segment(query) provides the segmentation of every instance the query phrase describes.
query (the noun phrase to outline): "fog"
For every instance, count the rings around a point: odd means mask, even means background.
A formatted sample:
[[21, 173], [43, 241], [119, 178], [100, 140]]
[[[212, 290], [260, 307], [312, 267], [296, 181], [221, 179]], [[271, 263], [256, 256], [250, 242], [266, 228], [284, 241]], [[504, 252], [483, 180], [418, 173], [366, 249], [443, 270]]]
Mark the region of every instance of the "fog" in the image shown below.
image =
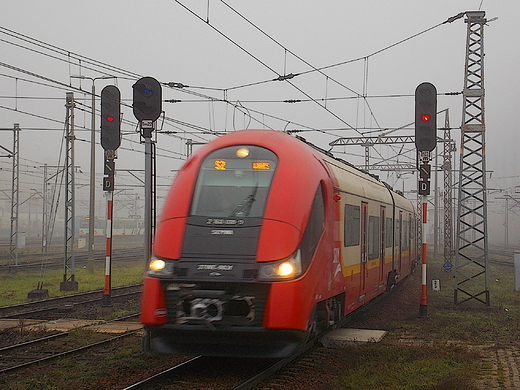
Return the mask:
[[[99, 94], [104, 85], [115, 84], [120, 88], [123, 101], [123, 139], [116, 162], [115, 218], [127, 218], [143, 209], [144, 150], [132, 112], [132, 85], [141, 76], [151, 76], [163, 83], [183, 83], [163, 88], [163, 99], [179, 101], [163, 105], [164, 114], [156, 134], [159, 208], [174, 175], [186, 158], [188, 140], [195, 142], [195, 148], [223, 133], [246, 128], [263, 128], [291, 131], [328, 150], [331, 142], [341, 137], [413, 134], [415, 86], [426, 80], [436, 85], [438, 92], [438, 123], [443, 126], [448, 109], [452, 138], [460, 149], [466, 33], [464, 18], [446, 24], [447, 19], [465, 11], [484, 10], [489, 23], [485, 26], [485, 108], [489, 235], [492, 243], [505, 244], [507, 196], [508, 245], [520, 245], [519, 222], [520, 174], [515, 121], [519, 100], [515, 91], [520, 77], [515, 68], [520, 57], [516, 15], [520, 3], [514, 0], [492, 1], [406, 0], [395, 2], [380, 0], [358, 1], [267, 1], [257, 2], [229, 1], [94, 1], [86, 2], [21, 0], [4, 5], [0, 19], [0, 88], [0, 143], [5, 153], [0, 160], [0, 214], [2, 238], [9, 234], [12, 159], [6, 157], [13, 148], [13, 124], [20, 123], [20, 227], [36, 236], [42, 208], [43, 167], [63, 166], [64, 146], [65, 94], [73, 91], [76, 102], [75, 115], [76, 214], [83, 217], [88, 211], [88, 185], [90, 170], [91, 88], [94, 82], [96, 93], [96, 215], [103, 218], [106, 201], [101, 187], [103, 151], [99, 143]], [[376, 146], [370, 149], [371, 164], [416, 163], [413, 145]], [[418, 181], [415, 171], [372, 171], [413, 200]], [[361, 146], [332, 147], [334, 155], [363, 166], [365, 151]], [[455, 168], [459, 166], [459, 153], [454, 153]], [[442, 194], [442, 174], [439, 170], [439, 190]], [[296, 76], [280, 81], [274, 80], [291, 74]]]

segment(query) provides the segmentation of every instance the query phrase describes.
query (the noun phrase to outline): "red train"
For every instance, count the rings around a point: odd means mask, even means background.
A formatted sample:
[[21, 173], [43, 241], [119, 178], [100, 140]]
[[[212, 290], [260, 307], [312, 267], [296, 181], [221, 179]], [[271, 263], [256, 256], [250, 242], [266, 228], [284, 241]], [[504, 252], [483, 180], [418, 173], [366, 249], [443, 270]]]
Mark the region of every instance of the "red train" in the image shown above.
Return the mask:
[[154, 241], [154, 255], [144, 279], [141, 318], [145, 331], [145, 347], [160, 353], [269, 357], [281, 357], [293, 355], [301, 344], [319, 332], [340, 322], [345, 316], [392, 287], [411, 272], [416, 261], [416, 219], [414, 205], [376, 178], [325, 152], [285, 133], [267, 130], [243, 130], [225, 135], [200, 148], [183, 166], [173, 184], [164, 206]]

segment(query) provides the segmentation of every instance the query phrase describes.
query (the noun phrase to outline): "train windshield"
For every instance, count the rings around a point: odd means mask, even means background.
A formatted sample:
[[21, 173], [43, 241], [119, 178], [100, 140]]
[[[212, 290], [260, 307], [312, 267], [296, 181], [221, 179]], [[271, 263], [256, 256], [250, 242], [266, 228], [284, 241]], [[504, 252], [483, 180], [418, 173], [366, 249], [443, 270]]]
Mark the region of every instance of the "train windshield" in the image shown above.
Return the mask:
[[247, 145], [240, 145], [220, 149], [213, 152], [206, 157], [201, 166], [196, 185], [191, 210], [191, 215], [222, 218], [261, 217], [263, 214], [269, 190], [278, 160], [275, 154], [271, 151], [262, 147]]

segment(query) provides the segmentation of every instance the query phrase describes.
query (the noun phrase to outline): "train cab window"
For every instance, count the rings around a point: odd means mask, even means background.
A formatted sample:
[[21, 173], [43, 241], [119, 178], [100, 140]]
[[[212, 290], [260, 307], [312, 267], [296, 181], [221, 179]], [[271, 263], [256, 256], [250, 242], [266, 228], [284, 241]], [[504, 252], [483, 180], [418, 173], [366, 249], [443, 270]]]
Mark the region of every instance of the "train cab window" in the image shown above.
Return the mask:
[[320, 184], [316, 192], [307, 226], [300, 245], [302, 260], [302, 265], [304, 269], [309, 265], [316, 249], [323, 231], [325, 223], [325, 210], [323, 192], [322, 184]]
[[373, 260], [379, 257], [380, 240], [379, 239], [380, 227], [379, 223], [381, 218], [374, 216], [369, 216], [368, 227], [368, 260]]
[[219, 149], [209, 154], [202, 163], [197, 180], [191, 207], [191, 215], [223, 218], [262, 217], [267, 198], [278, 160], [277, 156], [271, 151], [262, 147], [247, 145], [239, 145]]
[[344, 247], [354, 246], [358, 246], [360, 243], [360, 206], [346, 204], [344, 210]]

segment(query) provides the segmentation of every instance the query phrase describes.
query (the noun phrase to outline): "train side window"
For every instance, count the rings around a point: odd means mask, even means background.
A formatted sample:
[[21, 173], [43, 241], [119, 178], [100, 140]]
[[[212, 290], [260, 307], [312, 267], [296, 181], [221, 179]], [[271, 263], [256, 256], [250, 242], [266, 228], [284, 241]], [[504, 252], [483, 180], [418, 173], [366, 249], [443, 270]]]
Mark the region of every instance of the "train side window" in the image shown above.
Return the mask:
[[376, 216], [369, 216], [368, 237], [368, 260], [373, 260], [379, 258], [379, 236], [380, 228], [379, 224], [380, 222], [380, 218]]
[[391, 218], [386, 218], [386, 228], [385, 247], [388, 248], [392, 247], [393, 233], [393, 219]]
[[320, 183], [316, 192], [308, 223], [300, 245], [302, 253], [302, 261], [304, 270], [308, 266], [313, 256], [324, 229], [325, 219], [325, 210], [323, 192], [322, 184]]
[[354, 246], [358, 246], [360, 241], [360, 206], [346, 204], [344, 210], [344, 247]]

